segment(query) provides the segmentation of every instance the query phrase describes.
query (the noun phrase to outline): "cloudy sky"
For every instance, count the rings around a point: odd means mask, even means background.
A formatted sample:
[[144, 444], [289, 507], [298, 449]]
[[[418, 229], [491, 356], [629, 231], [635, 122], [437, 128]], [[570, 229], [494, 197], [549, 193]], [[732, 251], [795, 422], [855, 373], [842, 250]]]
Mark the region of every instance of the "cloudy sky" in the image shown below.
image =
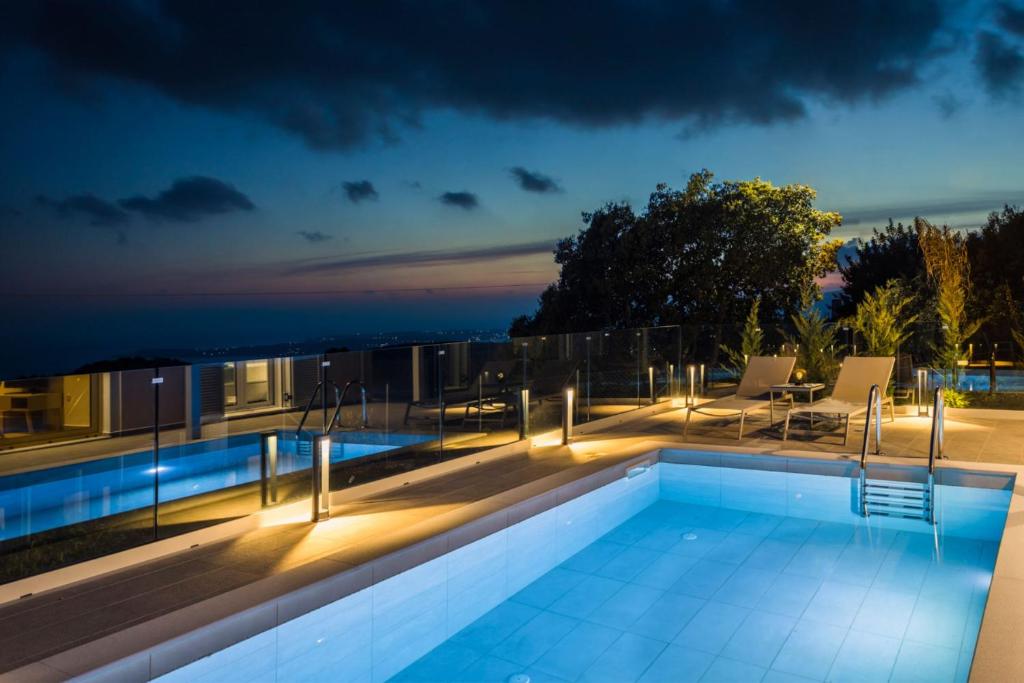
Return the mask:
[[863, 235], [887, 219], [920, 216], [968, 227], [1005, 203], [1024, 204], [1024, 3], [750, 1], [426, 2], [248, 2], [38, 2], [0, 5], [0, 288], [6, 308], [0, 339], [8, 356], [22, 358], [73, 347], [98, 357], [145, 347], [273, 342], [356, 331], [505, 326], [513, 314], [530, 311], [538, 291], [556, 275], [550, 252], [555, 239], [580, 228], [580, 212], [620, 199], [641, 205], [658, 181], [678, 185], [703, 166], [725, 179], [763, 177], [778, 183], [801, 182], [819, 189], [819, 207], [844, 214], [840, 237]]

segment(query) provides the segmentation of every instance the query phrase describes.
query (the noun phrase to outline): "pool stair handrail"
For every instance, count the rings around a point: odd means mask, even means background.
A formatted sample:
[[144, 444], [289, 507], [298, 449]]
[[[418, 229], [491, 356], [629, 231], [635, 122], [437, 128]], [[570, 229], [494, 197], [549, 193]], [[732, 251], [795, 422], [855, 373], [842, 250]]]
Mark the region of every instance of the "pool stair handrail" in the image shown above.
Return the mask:
[[[317, 396], [326, 391], [326, 385], [329, 384], [334, 388], [336, 405], [340, 405], [341, 397], [341, 391], [337, 384], [331, 380], [324, 379], [318, 382], [315, 387], [307, 403], [301, 419], [298, 426], [295, 431], [296, 436], [301, 436], [306, 421]], [[323, 412], [323, 417], [322, 434], [327, 434], [329, 425], [328, 420], [328, 409], [325, 397], [322, 402]]]
[[[876, 447], [875, 454], [881, 454], [881, 418], [882, 412], [881, 391], [878, 385], [873, 385], [869, 392], [867, 416], [860, 460], [859, 487], [859, 513], [864, 517], [875, 515], [924, 520], [934, 526], [934, 449], [930, 449], [927, 483], [910, 481], [882, 480], [872, 480], [867, 478], [867, 460], [872, 412], [875, 413]], [[933, 418], [933, 444], [936, 428], [936, 422]], [[941, 431], [941, 417], [939, 417], [939, 428]]]
[[881, 390], [878, 384], [872, 384], [868, 393], [867, 409], [864, 435], [861, 452], [860, 467], [862, 473], [865, 471], [867, 454], [869, 446], [871, 421], [873, 409], [875, 413], [875, 455], [881, 455], [881, 435], [882, 403]]
[[346, 383], [336, 403], [336, 408], [324, 434], [329, 434], [336, 426], [340, 426], [340, 413], [343, 401], [347, 395], [350, 388], [354, 385], [358, 385], [360, 390], [361, 404], [361, 429], [367, 428], [369, 423], [368, 419], [367, 396], [366, 388], [363, 382], [357, 379], [353, 379]]
[[935, 389], [933, 403], [933, 411], [930, 440], [929, 449], [929, 474], [933, 474], [935, 465], [935, 459], [943, 459], [944, 439], [944, 388], [940, 386]]

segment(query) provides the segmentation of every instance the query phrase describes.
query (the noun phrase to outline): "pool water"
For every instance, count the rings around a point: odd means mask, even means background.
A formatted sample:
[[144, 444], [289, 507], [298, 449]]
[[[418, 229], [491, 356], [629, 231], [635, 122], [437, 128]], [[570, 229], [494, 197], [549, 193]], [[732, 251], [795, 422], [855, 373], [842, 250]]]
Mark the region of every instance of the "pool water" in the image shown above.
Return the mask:
[[[259, 481], [261, 476], [260, 434], [245, 434], [188, 444], [161, 446], [159, 466], [155, 468], [152, 451], [143, 451], [114, 457], [0, 477], [0, 542], [111, 515], [152, 506], [154, 485], [159, 483], [159, 501], [164, 503]], [[337, 432], [332, 435], [331, 463], [354, 459], [433, 439], [432, 435], [368, 432]], [[279, 432], [278, 475], [311, 468], [311, 456], [308, 450], [299, 452], [293, 432]]]
[[[988, 392], [990, 388], [990, 375], [988, 369], [971, 368], [961, 370], [959, 374], [958, 389], [965, 391]], [[1010, 368], [997, 368], [997, 392], [1024, 392], [1024, 371]]]
[[666, 501], [659, 501], [541, 577], [395, 677], [394, 681], [503, 681], [525, 672], [534, 683], [554, 681], [829, 681], [957, 681], [967, 677], [997, 548], [996, 541], [947, 539], [937, 554], [932, 534], [889, 530]]
[[183, 667], [161, 680], [194, 683], [219, 680], [278, 681], [299, 680], [506, 683], [744, 681], [966, 681], [1010, 499], [1012, 482], [978, 487], [936, 485], [936, 526], [917, 520], [859, 516], [855, 507], [857, 480], [848, 476], [850, 464], [720, 455], [744, 466], [712, 466], [666, 462], [662, 462], [611, 483]]

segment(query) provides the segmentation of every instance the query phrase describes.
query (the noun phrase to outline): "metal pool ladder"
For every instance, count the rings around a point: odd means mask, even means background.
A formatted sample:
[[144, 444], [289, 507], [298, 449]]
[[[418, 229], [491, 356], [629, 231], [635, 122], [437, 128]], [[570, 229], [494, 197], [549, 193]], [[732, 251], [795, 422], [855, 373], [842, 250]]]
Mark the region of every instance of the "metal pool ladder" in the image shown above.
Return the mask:
[[934, 526], [934, 476], [935, 460], [942, 457], [944, 426], [944, 400], [942, 388], [937, 388], [935, 393], [927, 479], [926, 483], [867, 479], [867, 455], [870, 431], [871, 413], [875, 412], [876, 444], [875, 454], [880, 454], [881, 424], [881, 395], [878, 385], [873, 385], [869, 393], [867, 418], [860, 462], [860, 512], [862, 516], [879, 515], [923, 520]]

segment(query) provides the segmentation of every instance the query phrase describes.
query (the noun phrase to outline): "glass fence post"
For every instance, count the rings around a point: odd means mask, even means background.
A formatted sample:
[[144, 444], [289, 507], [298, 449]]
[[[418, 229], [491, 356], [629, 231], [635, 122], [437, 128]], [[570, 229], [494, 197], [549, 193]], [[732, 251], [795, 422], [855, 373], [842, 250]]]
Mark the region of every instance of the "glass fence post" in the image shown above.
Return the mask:
[[153, 521], [153, 537], [155, 541], [158, 537], [159, 523], [159, 499], [160, 445], [159, 441], [160, 419], [160, 387], [164, 381], [160, 374], [159, 368], [154, 368], [154, 374], [152, 381], [154, 401], [153, 416]]
[[635, 348], [636, 362], [636, 370], [635, 374], [636, 378], [636, 403], [637, 407], [640, 407], [641, 403], [640, 395], [641, 397], [641, 362], [640, 343], [641, 332], [635, 332], [636, 342]]
[[519, 440], [526, 440], [529, 436], [529, 389], [523, 387], [519, 393]]
[[439, 458], [443, 460], [444, 452], [444, 431], [445, 427], [444, 422], [445, 413], [444, 396], [443, 359], [446, 354], [444, 348], [439, 348], [437, 354], [437, 371], [436, 373], [438, 385], [439, 431]]
[[586, 389], [587, 411], [587, 421], [591, 421], [591, 342], [592, 338], [588, 334], [585, 339], [586, 343]]

